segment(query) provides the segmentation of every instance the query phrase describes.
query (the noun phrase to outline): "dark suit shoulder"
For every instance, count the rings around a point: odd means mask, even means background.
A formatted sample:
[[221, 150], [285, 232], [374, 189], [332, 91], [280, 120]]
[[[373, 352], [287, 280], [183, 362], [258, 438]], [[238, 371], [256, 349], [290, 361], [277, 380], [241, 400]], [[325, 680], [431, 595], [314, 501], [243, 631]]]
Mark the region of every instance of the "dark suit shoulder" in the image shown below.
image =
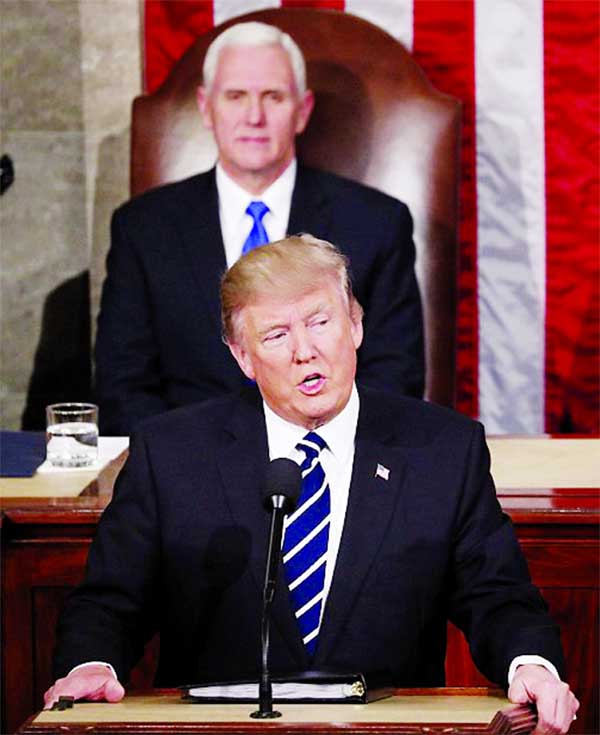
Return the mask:
[[114, 213], [118, 216], [122, 214], [127, 215], [142, 212], [147, 213], [168, 211], [169, 208], [180, 209], [182, 204], [191, 201], [197, 201], [209, 189], [216, 186], [214, 169], [177, 181], [161, 185], [150, 189], [134, 197], [120, 205]]
[[333, 200], [340, 198], [346, 203], [354, 201], [371, 206], [377, 206], [385, 208], [400, 209], [408, 211], [408, 207], [401, 201], [375, 188], [335, 174], [311, 167], [300, 165], [298, 169], [298, 182], [302, 185], [318, 188]]
[[452, 409], [425, 401], [393, 393], [362, 387], [359, 389], [361, 400], [361, 420], [362, 430], [387, 435], [391, 441], [398, 442], [408, 447], [422, 447], [438, 440], [453, 441], [461, 441], [483, 430], [480, 423]]
[[246, 418], [254, 424], [264, 420], [260, 395], [257, 389], [250, 388], [239, 393], [231, 393], [215, 398], [177, 408], [148, 418], [140, 422], [135, 432], [136, 436], [154, 442], [177, 442], [180, 437], [192, 435], [210, 444], [214, 443], [232, 421], [232, 417], [240, 416], [242, 421]]

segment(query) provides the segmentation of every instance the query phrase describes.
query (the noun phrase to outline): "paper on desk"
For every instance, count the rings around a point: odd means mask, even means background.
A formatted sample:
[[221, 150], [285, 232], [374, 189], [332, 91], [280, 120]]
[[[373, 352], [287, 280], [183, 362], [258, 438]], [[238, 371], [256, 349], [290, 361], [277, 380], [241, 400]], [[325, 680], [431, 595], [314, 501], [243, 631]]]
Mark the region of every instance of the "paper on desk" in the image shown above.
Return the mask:
[[59, 467], [52, 465], [46, 460], [38, 467], [36, 473], [41, 474], [48, 474], [99, 471], [129, 447], [129, 437], [106, 437], [100, 436], [98, 439], [98, 459], [90, 465], [82, 467]]

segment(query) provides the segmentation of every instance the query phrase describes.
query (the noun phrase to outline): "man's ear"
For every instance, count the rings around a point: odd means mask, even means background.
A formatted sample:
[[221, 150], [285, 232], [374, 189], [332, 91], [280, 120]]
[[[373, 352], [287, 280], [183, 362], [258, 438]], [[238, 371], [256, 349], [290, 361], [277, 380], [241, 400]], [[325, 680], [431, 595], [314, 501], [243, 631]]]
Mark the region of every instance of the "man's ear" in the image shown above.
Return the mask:
[[227, 341], [227, 344], [232, 355], [243, 373], [251, 380], [255, 380], [255, 375], [250, 357], [242, 344]]
[[197, 103], [204, 125], [208, 129], [212, 129], [213, 125], [212, 120], [212, 111], [208, 92], [204, 86], [199, 86], [197, 89]]
[[310, 90], [306, 90], [300, 102], [297, 116], [296, 127], [296, 134], [302, 133], [305, 129], [307, 125], [314, 107], [314, 93]]
[[359, 302], [354, 298], [350, 305], [351, 331], [355, 349], [358, 349], [362, 343], [364, 333], [363, 328], [363, 309]]

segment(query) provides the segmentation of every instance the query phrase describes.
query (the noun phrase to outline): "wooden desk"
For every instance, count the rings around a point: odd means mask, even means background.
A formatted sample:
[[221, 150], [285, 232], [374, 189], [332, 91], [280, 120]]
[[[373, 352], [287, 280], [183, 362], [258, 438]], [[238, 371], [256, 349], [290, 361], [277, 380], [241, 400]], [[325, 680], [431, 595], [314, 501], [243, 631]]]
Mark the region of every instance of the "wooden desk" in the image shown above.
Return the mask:
[[[48, 733], [132, 733], [196, 733], [230, 735], [271, 732], [280, 734], [337, 733], [360, 735], [383, 733], [398, 735], [410, 733], [489, 733], [495, 731], [489, 727], [499, 710], [516, 710], [500, 693], [486, 690], [439, 690], [397, 690], [399, 695], [365, 705], [343, 704], [278, 704], [275, 708], [282, 713], [281, 718], [265, 721], [252, 720], [249, 716], [257, 707], [249, 704], [201, 705], [182, 703], [178, 694], [167, 691], [150, 695], [130, 696], [116, 704], [76, 704], [72, 710], [39, 713], [19, 730], [19, 735], [40, 735]], [[504, 729], [508, 735], [512, 730]]]
[[[570, 732], [580, 733], [600, 732], [598, 705], [599, 679], [598, 675], [600, 558], [600, 439], [493, 438], [489, 440], [495, 476], [504, 484], [497, 490], [501, 504], [512, 517], [534, 579], [549, 602], [552, 614], [561, 626], [567, 658], [569, 680], [582, 703], [581, 713]], [[119, 465], [117, 461], [92, 482], [83, 482], [78, 497], [58, 497], [45, 493], [38, 481], [32, 480], [31, 498], [1, 498], [0, 507], [2, 554], [2, 732], [12, 732], [41, 705], [43, 693], [51, 682], [51, 659], [56, 622], [63, 599], [69, 590], [82, 579], [87, 553], [98, 520], [108, 500]], [[449, 686], [476, 686], [488, 684], [473, 667], [461, 633], [450, 628], [446, 671]], [[151, 650], [131, 678], [134, 688], [151, 686], [155, 651]], [[2, 480], [3, 484], [22, 481]], [[524, 477], [530, 486], [520, 482]]]

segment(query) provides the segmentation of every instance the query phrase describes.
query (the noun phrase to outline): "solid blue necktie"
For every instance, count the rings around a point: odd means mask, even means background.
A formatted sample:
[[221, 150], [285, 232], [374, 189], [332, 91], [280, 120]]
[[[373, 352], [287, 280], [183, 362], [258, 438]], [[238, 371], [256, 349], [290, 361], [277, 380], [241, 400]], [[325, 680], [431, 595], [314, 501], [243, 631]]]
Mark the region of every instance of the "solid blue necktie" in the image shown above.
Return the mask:
[[323, 600], [326, 562], [330, 522], [330, 490], [319, 458], [322, 449], [326, 447], [325, 441], [315, 432], [309, 432], [295, 447], [306, 454], [301, 469], [303, 479], [301, 492], [296, 511], [286, 518], [284, 540], [282, 549], [284, 568], [293, 608], [307, 652], [313, 656], [317, 646]]
[[261, 201], [253, 201], [248, 206], [245, 212], [253, 218], [253, 225], [242, 249], [242, 256], [254, 249], [269, 242], [269, 238], [262, 222], [263, 217], [270, 209]]

